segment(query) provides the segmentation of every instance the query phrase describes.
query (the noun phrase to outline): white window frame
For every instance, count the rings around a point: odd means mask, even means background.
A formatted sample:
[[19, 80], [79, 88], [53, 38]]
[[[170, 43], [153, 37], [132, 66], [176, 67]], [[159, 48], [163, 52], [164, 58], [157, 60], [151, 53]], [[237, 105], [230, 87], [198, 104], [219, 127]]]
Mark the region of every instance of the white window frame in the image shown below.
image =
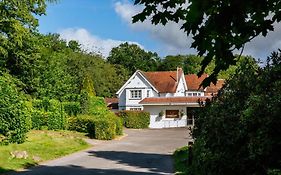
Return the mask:
[[130, 99], [141, 99], [142, 97], [142, 90], [130, 90]]
[[150, 97], [150, 90], [147, 90], [147, 97]]

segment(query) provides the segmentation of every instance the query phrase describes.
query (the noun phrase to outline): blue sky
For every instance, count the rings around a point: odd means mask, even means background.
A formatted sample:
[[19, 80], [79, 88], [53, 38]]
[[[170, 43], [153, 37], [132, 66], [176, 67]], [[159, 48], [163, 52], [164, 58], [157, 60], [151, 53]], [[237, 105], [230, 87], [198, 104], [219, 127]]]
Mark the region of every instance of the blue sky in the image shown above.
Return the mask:
[[[89, 51], [100, 52], [106, 57], [111, 49], [123, 42], [128, 42], [137, 44], [145, 50], [156, 52], [161, 56], [181, 54], [196, 54], [195, 50], [189, 48], [191, 42], [191, 38], [186, 36], [184, 32], [180, 30], [180, 24], [170, 22], [165, 26], [160, 25], [156, 26], [152, 25], [148, 20], [143, 23], [131, 24], [131, 17], [143, 8], [140, 6], [134, 6], [131, 0], [61, 0], [55, 4], [49, 4], [46, 16], [39, 17], [39, 31], [42, 33], [59, 33], [64, 40], [76, 40], [82, 44], [83, 48]], [[244, 53], [246, 55], [251, 55], [257, 58], [265, 59], [270, 52], [281, 47], [281, 25], [276, 25], [276, 31], [268, 35], [268, 38], [259, 37], [246, 46]]]

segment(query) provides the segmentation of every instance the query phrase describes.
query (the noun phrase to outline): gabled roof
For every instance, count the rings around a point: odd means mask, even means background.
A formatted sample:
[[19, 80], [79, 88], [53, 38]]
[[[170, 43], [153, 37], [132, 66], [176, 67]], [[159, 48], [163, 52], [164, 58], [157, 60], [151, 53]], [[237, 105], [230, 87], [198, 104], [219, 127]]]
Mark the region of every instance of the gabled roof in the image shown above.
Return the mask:
[[189, 104], [197, 104], [199, 102], [204, 102], [208, 99], [210, 99], [213, 97], [148, 97], [150, 98], [146, 98], [139, 102], [139, 104], [144, 104], [142, 105], [149, 104]]
[[200, 87], [201, 84], [203, 80], [207, 77], [209, 76], [206, 74], [204, 74], [200, 77], [199, 77], [195, 74], [187, 74], [189, 75], [185, 75], [185, 78], [187, 85], [188, 90], [194, 91], [198, 91], [199, 90], [203, 91], [203, 87]]
[[207, 87], [206, 90], [207, 93], [217, 93], [223, 86], [225, 82], [225, 80], [223, 79], [218, 79], [218, 80], [215, 86], [213, 83], [209, 84], [211, 85]]
[[177, 88], [178, 82], [177, 82], [183, 74], [183, 73], [182, 69], [178, 69], [178, 74], [177, 76], [177, 71], [169, 71], [151, 72], [141, 72], [152, 85], [161, 93], [175, 93]]
[[120, 94], [131, 81], [138, 73], [142, 78], [144, 78], [146, 81], [152, 88], [153, 89], [158, 93], [158, 91], [147, 79], [142, 73], [142, 71], [138, 70], [127, 80], [127, 81], [117, 92], [116, 94]]

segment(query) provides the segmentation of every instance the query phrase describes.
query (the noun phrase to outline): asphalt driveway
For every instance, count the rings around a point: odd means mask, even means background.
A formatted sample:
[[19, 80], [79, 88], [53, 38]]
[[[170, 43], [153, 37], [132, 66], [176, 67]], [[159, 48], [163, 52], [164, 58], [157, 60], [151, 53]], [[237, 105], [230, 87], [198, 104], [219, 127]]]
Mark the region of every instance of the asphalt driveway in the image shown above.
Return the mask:
[[93, 175], [97, 174], [108, 175], [131, 175], [146, 174], [150, 175], [173, 174], [173, 164], [171, 155], [176, 148], [186, 145], [189, 138], [187, 128], [175, 128], [171, 129], [156, 129], [134, 130], [125, 130], [126, 136], [120, 140], [108, 141], [93, 141], [93, 147], [87, 150], [80, 152], [78, 152], [62, 158], [46, 162], [36, 167], [31, 168], [22, 172], [11, 174], [34, 175]]

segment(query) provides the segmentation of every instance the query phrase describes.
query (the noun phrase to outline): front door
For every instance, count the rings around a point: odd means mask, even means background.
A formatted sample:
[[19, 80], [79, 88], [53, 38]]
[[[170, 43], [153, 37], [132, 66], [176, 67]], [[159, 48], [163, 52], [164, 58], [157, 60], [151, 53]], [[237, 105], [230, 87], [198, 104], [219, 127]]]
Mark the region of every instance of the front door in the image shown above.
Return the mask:
[[187, 125], [189, 126], [193, 126], [194, 124], [194, 115], [195, 111], [194, 108], [190, 107], [187, 107]]

